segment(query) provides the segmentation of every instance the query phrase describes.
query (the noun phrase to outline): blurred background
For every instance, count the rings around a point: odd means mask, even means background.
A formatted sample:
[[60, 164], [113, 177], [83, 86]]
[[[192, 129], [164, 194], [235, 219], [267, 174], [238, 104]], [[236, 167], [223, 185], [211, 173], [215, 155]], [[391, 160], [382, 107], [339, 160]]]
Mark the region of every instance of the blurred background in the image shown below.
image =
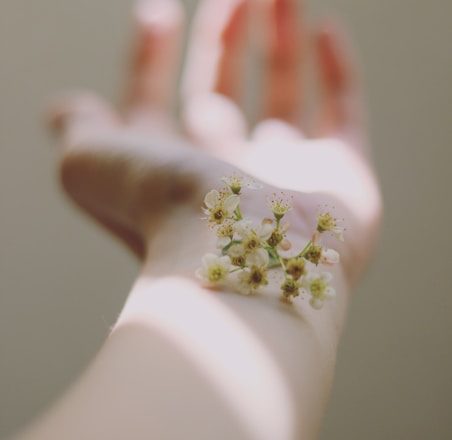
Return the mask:
[[[358, 289], [340, 349], [334, 390], [320, 436], [320, 440], [452, 439], [452, 259], [451, 255], [452, 77], [452, 2], [448, 0], [378, 2], [374, 0], [315, 0], [308, 7], [308, 14], [313, 18], [336, 13], [348, 24], [361, 60], [368, 99], [375, 158], [385, 200], [384, 230], [376, 260]], [[123, 76], [123, 66], [133, 37], [130, 0], [39, 0], [1, 0], [0, 11], [0, 439], [12, 433], [43, 411], [81, 373], [98, 349], [119, 312], [139, 266], [115, 241], [79, 213], [63, 196], [58, 186], [56, 168], [58, 152], [43, 123], [43, 112], [52, 95], [77, 87], [94, 89], [114, 101]], [[195, 1], [184, 0], [188, 11], [192, 12]]]

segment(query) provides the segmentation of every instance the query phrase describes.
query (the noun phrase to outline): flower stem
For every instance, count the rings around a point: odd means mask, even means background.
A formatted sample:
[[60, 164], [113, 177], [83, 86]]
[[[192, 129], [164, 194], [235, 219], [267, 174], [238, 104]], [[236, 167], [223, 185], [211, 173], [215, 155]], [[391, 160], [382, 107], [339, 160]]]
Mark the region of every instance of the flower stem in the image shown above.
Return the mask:
[[241, 211], [240, 205], [239, 204], [234, 212], [236, 216], [237, 221], [238, 220], [242, 220], [243, 218]]
[[286, 268], [284, 262], [282, 258], [279, 254], [278, 252], [277, 255], [277, 256], [281, 266], [284, 272], [285, 276], [286, 279], [287, 277], [286, 272]]
[[231, 273], [229, 274], [234, 273], [243, 269], [245, 268], [243, 267], [236, 267], [238, 268], [232, 269], [228, 272]]
[[307, 252], [311, 246], [313, 242], [311, 238], [303, 249], [297, 256], [297, 258], [304, 257]]

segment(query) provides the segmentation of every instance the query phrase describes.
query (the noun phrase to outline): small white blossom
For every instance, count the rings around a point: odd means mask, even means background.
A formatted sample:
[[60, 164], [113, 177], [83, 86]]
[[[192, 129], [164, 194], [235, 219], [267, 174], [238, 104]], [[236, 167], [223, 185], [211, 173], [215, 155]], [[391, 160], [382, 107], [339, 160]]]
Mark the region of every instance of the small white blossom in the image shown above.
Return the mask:
[[233, 263], [234, 265], [241, 266], [247, 265], [248, 266], [267, 267], [269, 263], [269, 257], [268, 253], [265, 249], [261, 248], [257, 248], [249, 251], [245, 248], [243, 244], [233, 244], [228, 250], [228, 255]]
[[315, 245], [312, 244], [307, 250], [304, 254], [304, 258], [317, 266], [319, 264], [323, 250], [321, 246]]
[[249, 294], [253, 292], [261, 286], [268, 284], [267, 275], [267, 268], [269, 261], [268, 252], [264, 249], [261, 248], [256, 250], [247, 256], [247, 263], [249, 266], [242, 270], [238, 277], [239, 279], [239, 283], [238, 290], [243, 294]]
[[267, 272], [265, 269], [254, 266], [250, 268], [245, 268], [239, 275], [239, 285], [237, 286], [237, 290], [244, 295], [248, 295], [252, 293], [256, 290], [262, 285], [268, 285], [267, 276]]
[[292, 257], [294, 258], [289, 258], [286, 262], [285, 266], [286, 272], [289, 275], [295, 280], [299, 280], [302, 276], [306, 274], [306, 261], [304, 258], [298, 257]]
[[242, 176], [240, 176], [235, 173], [231, 176], [221, 178], [221, 181], [228, 185], [231, 190], [234, 194], [239, 194], [242, 188], [246, 187], [248, 189], [260, 189], [264, 186], [260, 184], [249, 178]]
[[205, 214], [209, 215], [209, 221], [217, 224], [221, 224], [227, 219], [231, 217], [239, 205], [240, 199], [238, 195], [232, 194], [223, 193], [216, 190], [212, 190], [205, 196], [204, 203], [206, 207], [203, 210]]
[[218, 249], [222, 249], [230, 244], [232, 240], [235, 230], [235, 225], [230, 221], [225, 221], [224, 223], [218, 226], [216, 231], [218, 239], [217, 240], [216, 246]]
[[335, 291], [329, 284], [332, 278], [331, 273], [327, 272], [321, 273], [308, 273], [303, 279], [301, 285], [311, 294], [310, 304], [313, 308], [318, 309], [322, 307], [325, 300], [331, 299], [335, 297]]
[[225, 256], [218, 257], [218, 256], [214, 254], [208, 253], [203, 256], [202, 261], [202, 267], [196, 271], [196, 276], [204, 281], [208, 282], [210, 284], [216, 284], [224, 280], [228, 274], [231, 266], [230, 262], [229, 257]]
[[284, 298], [289, 299], [292, 297], [296, 297], [300, 295], [299, 290], [301, 285], [299, 281], [292, 278], [285, 278], [285, 279], [283, 283], [280, 287], [281, 290], [284, 297]]
[[271, 235], [274, 227], [270, 224], [266, 223], [261, 224], [255, 229], [252, 228], [250, 223], [246, 221], [241, 221], [237, 222], [235, 230], [240, 238], [243, 245], [246, 250], [251, 251], [256, 248], [260, 247], [261, 243], [269, 239]]
[[286, 213], [290, 210], [292, 209], [291, 203], [287, 200], [281, 196], [278, 197], [275, 193], [274, 198], [269, 201], [268, 205], [274, 216], [278, 221], [283, 218]]
[[343, 232], [344, 228], [338, 225], [337, 219], [331, 216], [330, 212], [325, 212], [318, 215], [317, 218], [318, 225], [317, 226], [317, 231], [321, 233], [327, 231], [331, 232], [339, 241], [344, 241]]

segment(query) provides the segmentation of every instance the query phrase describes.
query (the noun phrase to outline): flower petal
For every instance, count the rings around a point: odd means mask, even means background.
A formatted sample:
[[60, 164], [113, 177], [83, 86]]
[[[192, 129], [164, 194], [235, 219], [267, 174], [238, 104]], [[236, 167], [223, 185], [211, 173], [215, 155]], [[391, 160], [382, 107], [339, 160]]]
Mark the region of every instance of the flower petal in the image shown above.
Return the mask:
[[234, 258], [239, 257], [245, 255], [245, 250], [242, 244], [233, 244], [228, 250], [228, 255], [229, 255]]
[[340, 256], [338, 252], [333, 249], [323, 249], [322, 252], [320, 259], [320, 263], [328, 265], [333, 265], [339, 263], [340, 259]]
[[331, 273], [329, 272], [322, 272], [319, 277], [321, 277], [323, 282], [328, 283], [331, 281], [333, 277]]
[[220, 195], [218, 191], [213, 189], [206, 194], [204, 201], [205, 205], [209, 208], [212, 208], [216, 206], [220, 201]]
[[217, 241], [216, 246], [218, 249], [222, 249], [226, 246], [231, 242], [231, 238], [229, 237], [219, 237]]
[[332, 232], [337, 239], [342, 242], [344, 242], [343, 231], [341, 228], [336, 228], [332, 230]]
[[234, 212], [237, 207], [238, 206], [240, 201], [240, 197], [235, 194], [231, 194], [233, 195], [228, 196], [224, 202], [223, 206], [225, 210], [229, 213], [230, 213]]
[[218, 256], [212, 253], [208, 253], [203, 256], [201, 261], [202, 261], [203, 266], [208, 267], [215, 263], [217, 261], [218, 257]]
[[323, 306], [323, 302], [321, 299], [312, 297], [311, 299], [310, 297], [309, 303], [311, 306], [313, 308], [317, 310], [321, 309]]
[[265, 249], [261, 248], [259, 248], [247, 255], [247, 263], [251, 266], [264, 267], [268, 266], [269, 262], [269, 257], [268, 253]]
[[265, 223], [261, 225], [260, 225], [257, 231], [257, 233], [258, 237], [262, 240], [268, 240], [272, 234], [274, 229], [272, 224]]
[[330, 286], [328, 286], [325, 290], [323, 295], [325, 299], [333, 299], [336, 295], [335, 289]]

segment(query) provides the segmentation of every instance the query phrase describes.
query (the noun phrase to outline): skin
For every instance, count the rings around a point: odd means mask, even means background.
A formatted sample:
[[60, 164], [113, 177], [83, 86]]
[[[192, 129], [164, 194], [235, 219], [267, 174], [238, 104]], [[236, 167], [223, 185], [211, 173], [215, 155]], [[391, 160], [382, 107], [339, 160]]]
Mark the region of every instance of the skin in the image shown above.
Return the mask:
[[[338, 24], [330, 21], [313, 27], [303, 20], [303, 4], [290, 0], [201, 0], [192, 28], [180, 90], [176, 87], [184, 13], [177, 1], [140, 1], [135, 8], [136, 40], [121, 106], [117, 110], [92, 93], [75, 92], [61, 98], [53, 107], [49, 119], [62, 147], [61, 178], [64, 189], [78, 205], [121, 240], [144, 264], [111, 334], [88, 369], [54, 406], [19, 435], [20, 439], [80, 438], [313, 439], [317, 434], [331, 386], [337, 349], [352, 291], [373, 254], [381, 213], [380, 194], [371, 164], [357, 71], [349, 46]], [[219, 187], [219, 178], [236, 171], [250, 175], [265, 185], [265, 194], [283, 191], [292, 198], [290, 240], [295, 244], [304, 244], [314, 231], [319, 206], [327, 206], [346, 226], [344, 244], [327, 237], [325, 244], [340, 251], [342, 261], [331, 269], [337, 297], [319, 311], [311, 309], [307, 300], [282, 301], [276, 286], [268, 286], [258, 294], [246, 297], [230, 291], [213, 291], [201, 285], [194, 275], [204, 253], [215, 250], [215, 237], [200, 218], [203, 199], [208, 190]], [[242, 107], [245, 62], [249, 56], [247, 42], [250, 28], [268, 30], [256, 33], [262, 58], [262, 84], [257, 121], [250, 123]], [[308, 105], [302, 75], [309, 63], [316, 63], [318, 98], [314, 111]], [[248, 192], [242, 197], [248, 216], [257, 221], [269, 215], [264, 202]], [[177, 118], [173, 110], [175, 100], [181, 112]], [[301, 115], [309, 115], [309, 126]], [[253, 28], [252, 17], [260, 20]]]

